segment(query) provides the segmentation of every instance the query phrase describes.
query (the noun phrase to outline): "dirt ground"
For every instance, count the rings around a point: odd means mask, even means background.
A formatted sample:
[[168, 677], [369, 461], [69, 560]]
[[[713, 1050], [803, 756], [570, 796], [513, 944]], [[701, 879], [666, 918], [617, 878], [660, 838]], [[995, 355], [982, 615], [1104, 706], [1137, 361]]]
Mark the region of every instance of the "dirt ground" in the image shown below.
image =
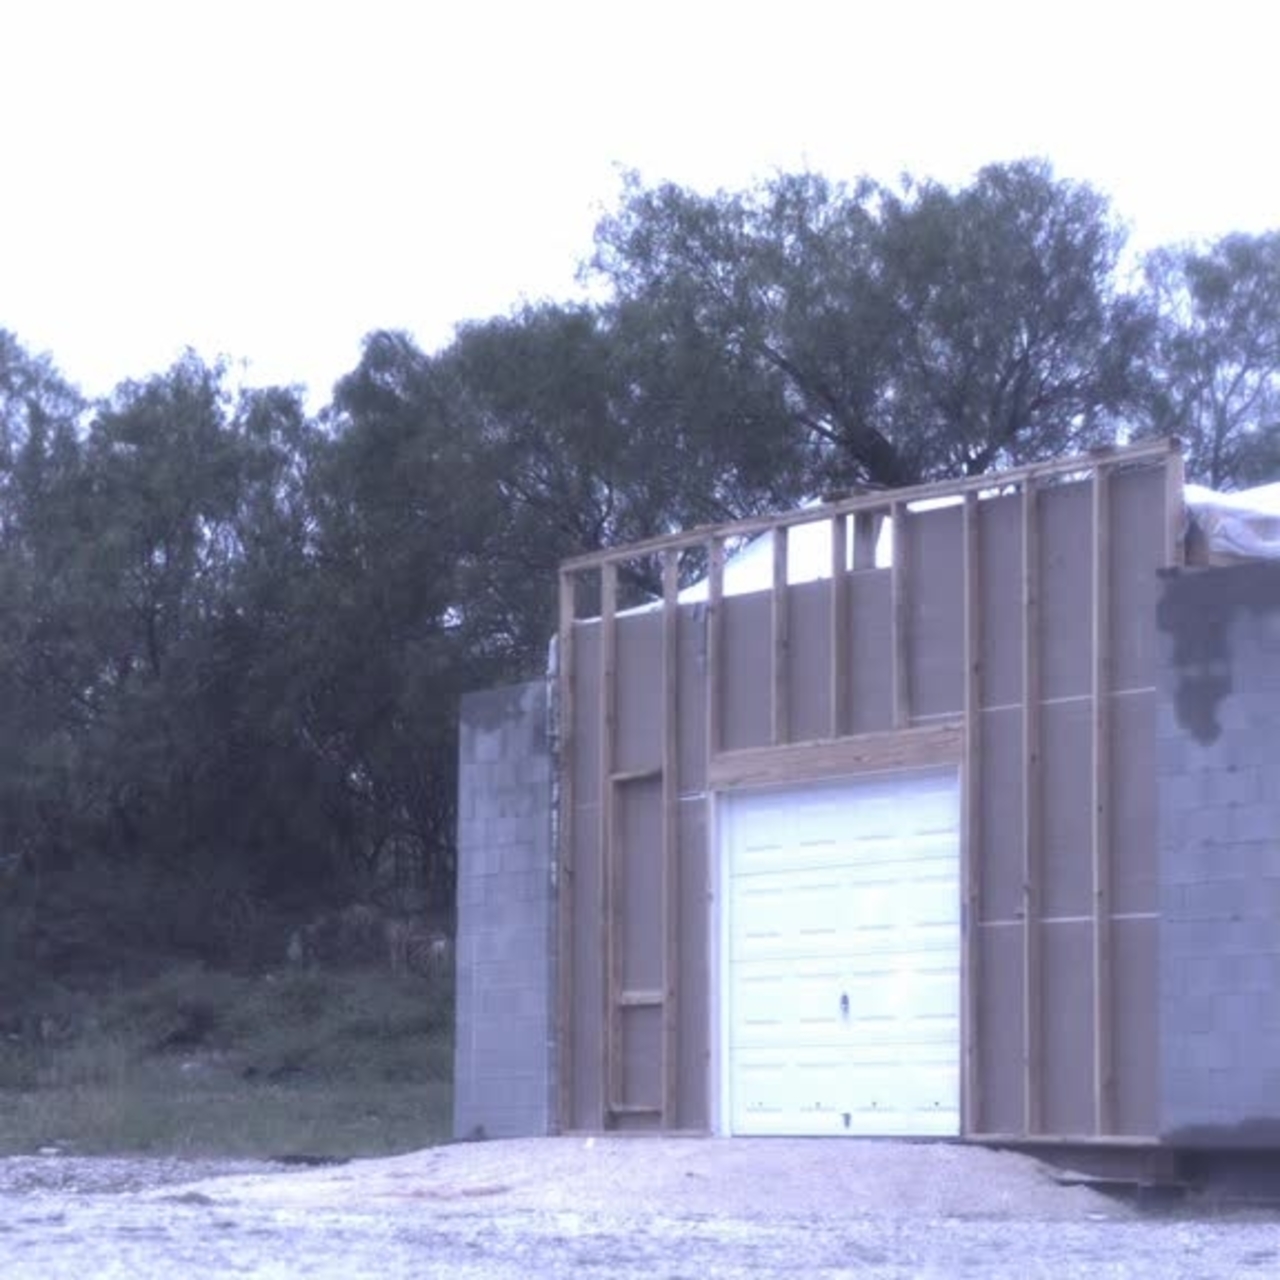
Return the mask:
[[0, 1274], [7, 1280], [138, 1277], [474, 1277], [478, 1280], [542, 1277], [759, 1277], [776, 1275], [886, 1277], [1256, 1277], [1280, 1275], [1280, 1218], [1268, 1213], [1216, 1215], [1188, 1210], [1154, 1217], [1086, 1188], [1063, 1186], [1029, 1157], [949, 1144], [851, 1141], [566, 1138], [454, 1145], [387, 1159], [297, 1171], [271, 1166], [40, 1157], [0, 1161]]

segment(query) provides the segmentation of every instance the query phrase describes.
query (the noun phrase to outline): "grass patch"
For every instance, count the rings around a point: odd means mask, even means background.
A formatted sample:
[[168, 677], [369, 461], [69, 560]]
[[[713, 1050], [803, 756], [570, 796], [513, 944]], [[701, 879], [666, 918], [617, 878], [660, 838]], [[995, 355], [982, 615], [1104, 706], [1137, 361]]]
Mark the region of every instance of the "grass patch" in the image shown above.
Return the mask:
[[20, 1032], [10, 1031], [0, 1043], [0, 1153], [21, 1153], [52, 1146], [68, 1152], [336, 1158], [394, 1153], [440, 1142], [450, 1136], [452, 1100], [452, 984], [446, 974], [434, 981], [369, 972], [326, 974], [298, 972], [252, 977], [183, 968], [138, 986], [104, 991], [48, 992]]

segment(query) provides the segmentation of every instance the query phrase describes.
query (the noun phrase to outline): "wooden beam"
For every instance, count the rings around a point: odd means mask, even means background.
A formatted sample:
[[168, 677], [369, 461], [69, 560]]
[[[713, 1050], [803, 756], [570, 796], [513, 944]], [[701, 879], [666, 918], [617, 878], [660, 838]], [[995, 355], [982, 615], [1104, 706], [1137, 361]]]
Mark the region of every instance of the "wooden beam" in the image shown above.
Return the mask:
[[832, 519], [830, 528], [831, 550], [829, 606], [830, 610], [830, 656], [829, 685], [831, 693], [829, 717], [829, 731], [832, 738], [843, 737], [849, 723], [850, 651], [849, 581], [847, 549], [849, 518], [841, 513]]
[[557, 770], [558, 792], [556, 799], [557, 845], [556, 891], [557, 899], [557, 1002], [556, 1023], [557, 1105], [556, 1128], [561, 1133], [573, 1128], [574, 1061], [574, 874], [573, 851], [576, 821], [574, 787], [574, 721], [575, 713], [574, 622], [576, 614], [576, 573], [562, 572], [560, 576], [555, 724], [557, 736]]
[[722, 684], [724, 543], [722, 538], [714, 537], [708, 541], [708, 597], [706, 609], [706, 638], [705, 671], [707, 700], [706, 731], [708, 756], [711, 760], [721, 751], [723, 740], [723, 689]]
[[[607, 561], [634, 560], [674, 547], [685, 548], [706, 544], [712, 539], [746, 539], [784, 524], [790, 527], [827, 519], [838, 513], [883, 512], [888, 504], [885, 493], [869, 493], [781, 515], [766, 515], [667, 534], [610, 549], [583, 554], [564, 561], [564, 568], [579, 569], [594, 567]], [[1076, 456], [1017, 468], [1003, 472], [937, 482], [892, 491], [892, 502], [903, 504], [962, 496], [965, 492], [1017, 487], [1040, 478], [1077, 475], [1085, 479], [1099, 463], [1097, 458], [1089, 455]], [[1166, 460], [1177, 446], [1169, 440], [1146, 441], [1108, 452], [1104, 461], [1111, 467]]]
[[607, 1127], [620, 1082], [618, 1007], [619, 982], [617, 936], [618, 890], [618, 852], [615, 846], [615, 789], [611, 780], [614, 772], [617, 685], [616, 672], [617, 636], [617, 566], [611, 562], [601, 565], [601, 639], [598, 742], [599, 755], [597, 775], [599, 780], [598, 840], [601, 863], [599, 914], [599, 947], [602, 960], [601, 1061], [601, 1102], [600, 1129]]
[[963, 1007], [963, 1131], [969, 1135], [980, 1131], [982, 1126], [979, 1000], [981, 977], [980, 950], [982, 833], [981, 810], [982, 782], [982, 708], [981, 704], [982, 648], [981, 544], [977, 493], [965, 494], [963, 518], [964, 704], [964, 738], [962, 766], [962, 804], [964, 889], [962, 969]]
[[663, 571], [662, 854], [663, 986], [660, 994], [662, 1005], [662, 1127], [675, 1129], [678, 1106], [678, 1079], [679, 915], [680, 910], [678, 829], [679, 777], [679, 552], [664, 552]]
[[1023, 976], [1024, 1086], [1024, 1125], [1027, 1136], [1038, 1134], [1042, 1128], [1043, 1034], [1041, 929], [1042, 873], [1041, 697], [1040, 660], [1040, 549], [1037, 486], [1030, 480], [1023, 484], [1021, 509], [1022, 553], [1022, 699], [1023, 721], [1022, 766], [1024, 972]]
[[910, 642], [908, 537], [906, 527], [909, 518], [906, 503], [896, 502], [891, 507], [893, 554], [891, 576], [892, 615], [891, 620], [891, 643], [893, 722], [898, 731], [909, 727], [911, 719], [909, 677]]
[[708, 785], [712, 789], [771, 785], [782, 782], [852, 775], [864, 772], [960, 763], [964, 740], [963, 721], [951, 720], [900, 731], [888, 731], [857, 735], [836, 740], [824, 739], [775, 747], [752, 748], [723, 753], [710, 763]]
[[609, 781], [617, 785], [623, 785], [658, 779], [662, 776], [662, 767], [654, 767], [629, 770], [617, 771], [610, 775]]
[[1092, 483], [1092, 712], [1092, 829], [1094, 1052], [1093, 1076], [1096, 1132], [1101, 1136], [1114, 1130], [1115, 1094], [1113, 1036], [1112, 858], [1110, 821], [1111, 799], [1111, 693], [1112, 681], [1111, 634], [1111, 525], [1109, 476], [1106, 468], [1098, 468]]
[[661, 1007], [665, 1005], [664, 990], [636, 990], [622, 990], [619, 994], [619, 1007], [624, 1008], [642, 1008]]

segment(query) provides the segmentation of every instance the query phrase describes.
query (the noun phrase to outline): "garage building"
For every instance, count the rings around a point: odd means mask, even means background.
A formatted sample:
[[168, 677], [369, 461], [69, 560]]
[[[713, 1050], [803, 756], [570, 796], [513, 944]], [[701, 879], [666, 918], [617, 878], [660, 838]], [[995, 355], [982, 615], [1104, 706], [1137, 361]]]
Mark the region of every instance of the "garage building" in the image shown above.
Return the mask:
[[1155, 442], [970, 480], [873, 494], [608, 551], [565, 564], [552, 679], [465, 700], [461, 740], [456, 1128], [459, 1136], [614, 1130], [771, 1134], [931, 1136], [1112, 1145], [1261, 1143], [1280, 1133], [1280, 938], [1280, 565], [1187, 565], [1189, 520], [1176, 444]]

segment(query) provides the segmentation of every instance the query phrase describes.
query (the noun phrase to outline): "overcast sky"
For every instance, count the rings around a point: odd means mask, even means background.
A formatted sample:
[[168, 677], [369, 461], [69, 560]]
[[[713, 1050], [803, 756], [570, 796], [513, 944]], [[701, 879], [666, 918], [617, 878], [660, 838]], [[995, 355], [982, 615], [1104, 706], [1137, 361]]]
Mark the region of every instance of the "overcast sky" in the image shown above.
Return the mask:
[[304, 382], [320, 398], [358, 360], [361, 335], [376, 327], [407, 327], [429, 350], [447, 342], [457, 322], [506, 312], [523, 300], [570, 297], [597, 217], [616, 200], [622, 168], [708, 190], [807, 166], [841, 178], [912, 173], [959, 184], [984, 163], [1043, 154], [1061, 175], [1088, 180], [1108, 194], [1141, 246], [1280, 226], [1274, 64], [1280, 9], [1272, 0], [1192, 0], [1160, 6], [1126, 0], [788, 0], [784, 3], [428, 0], [0, 0], [0, 112], [4, 140], [0, 203], [0, 322], [92, 394], [164, 367], [185, 345], [241, 362], [249, 382]]

